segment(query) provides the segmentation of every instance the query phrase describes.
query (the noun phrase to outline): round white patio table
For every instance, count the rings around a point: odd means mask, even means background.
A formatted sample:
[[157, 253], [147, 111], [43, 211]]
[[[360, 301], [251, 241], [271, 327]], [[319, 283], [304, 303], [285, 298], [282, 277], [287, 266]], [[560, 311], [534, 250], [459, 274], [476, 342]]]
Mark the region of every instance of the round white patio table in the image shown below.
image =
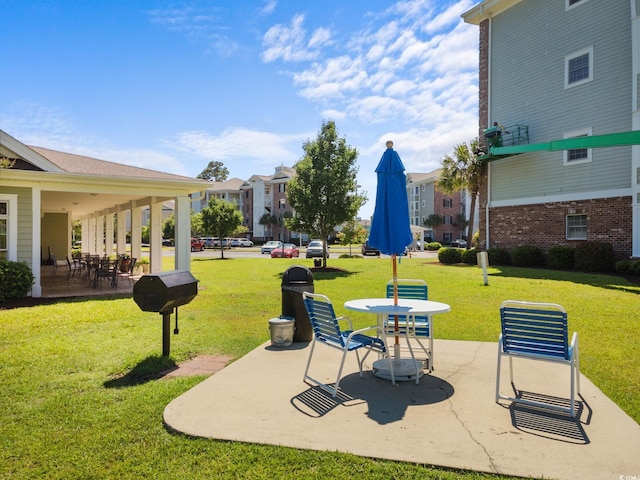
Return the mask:
[[[395, 304], [393, 298], [366, 298], [362, 299], [349, 300], [343, 304], [346, 309], [359, 312], [377, 314], [377, 326], [386, 342], [385, 317], [390, 319], [396, 315], [408, 317], [415, 316], [429, 316], [450, 311], [450, 306], [444, 303], [427, 300], [406, 299], [398, 298]], [[412, 359], [401, 359], [399, 343], [395, 341], [394, 348], [394, 357], [392, 363], [385, 359], [380, 359], [373, 363], [374, 374], [380, 378], [403, 381], [418, 379], [423, 373], [419, 362]], [[386, 350], [389, 351], [389, 345]]]

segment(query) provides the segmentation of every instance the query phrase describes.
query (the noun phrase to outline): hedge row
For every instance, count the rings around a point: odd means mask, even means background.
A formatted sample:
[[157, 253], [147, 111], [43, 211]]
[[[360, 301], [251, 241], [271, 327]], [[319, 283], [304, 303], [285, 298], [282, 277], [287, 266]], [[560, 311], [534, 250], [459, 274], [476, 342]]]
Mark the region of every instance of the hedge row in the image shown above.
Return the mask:
[[[611, 272], [615, 271], [619, 273], [640, 274], [640, 260], [615, 262], [615, 255], [611, 244], [595, 242], [588, 242], [577, 247], [565, 246], [555, 246], [550, 248], [546, 255], [538, 247], [526, 245], [515, 247], [509, 251], [499, 248], [491, 248], [487, 251], [490, 265], [511, 265], [519, 267], [543, 267], [560, 270], [576, 270], [584, 272]], [[476, 264], [477, 249], [464, 250], [448, 247], [439, 249], [438, 254], [439, 262], [447, 264], [463, 263]]]

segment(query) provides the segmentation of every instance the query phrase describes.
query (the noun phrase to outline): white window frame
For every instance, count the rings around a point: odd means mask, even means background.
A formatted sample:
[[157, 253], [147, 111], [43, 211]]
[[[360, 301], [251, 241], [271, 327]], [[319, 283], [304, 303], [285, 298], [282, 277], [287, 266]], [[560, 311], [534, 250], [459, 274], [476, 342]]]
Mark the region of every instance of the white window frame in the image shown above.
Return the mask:
[[7, 203], [7, 214], [2, 216], [3, 218], [7, 220], [7, 242], [6, 259], [9, 261], [17, 261], [17, 226], [18, 222], [17, 201], [17, 195], [13, 194], [0, 194], [0, 201]]
[[[587, 151], [587, 157], [582, 159], [570, 160], [569, 157], [569, 152], [572, 150], [563, 150], [563, 166], [570, 166], [592, 162], [592, 149], [588, 148]], [[573, 138], [591, 136], [593, 128], [588, 128], [586, 129], [578, 130], [570, 132], [564, 134], [564, 139]]]
[[568, 11], [576, 7], [577, 6], [585, 4], [588, 0], [576, 0], [575, 3], [571, 4], [570, 1], [571, 0], [565, 0], [565, 10]]
[[[565, 68], [564, 83], [565, 89], [571, 88], [593, 81], [594, 61], [594, 51], [593, 46], [591, 46], [572, 53], [565, 56]], [[589, 62], [588, 69], [588, 77], [575, 82], [569, 83], [569, 67], [570, 61], [582, 56], [584, 55], [588, 55]]]
[[[586, 214], [567, 214], [565, 219], [566, 231], [566, 240], [587, 240], [588, 220]], [[578, 235], [571, 233], [570, 229], [569, 220], [570, 217], [584, 217], [584, 235]], [[571, 228], [580, 228], [583, 226], [573, 226], [572, 224]]]

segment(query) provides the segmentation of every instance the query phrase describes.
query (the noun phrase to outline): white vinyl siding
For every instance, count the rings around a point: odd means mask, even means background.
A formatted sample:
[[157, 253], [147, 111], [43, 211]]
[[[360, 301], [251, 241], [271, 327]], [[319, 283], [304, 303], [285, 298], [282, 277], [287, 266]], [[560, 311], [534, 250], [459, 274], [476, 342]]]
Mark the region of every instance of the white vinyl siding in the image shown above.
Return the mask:
[[[554, 0], [536, 0], [536, 2], [520, 2], [494, 18], [491, 25], [491, 44], [490, 125], [495, 121], [505, 125], [523, 124], [529, 127], [530, 144], [562, 139], [566, 132], [574, 132], [584, 128], [586, 121], [594, 135], [632, 130], [629, 102], [631, 95], [631, 41], [629, 31], [619, 26], [629, 24], [629, 6], [624, 2], [580, 2], [580, 7], [565, 11], [565, 3]], [[546, 151], [532, 152], [495, 160], [490, 163], [491, 201], [511, 201], [515, 203], [527, 198], [556, 198], [566, 195], [598, 196], [597, 192], [616, 191], [630, 188], [631, 147], [593, 148], [590, 162], [577, 164], [568, 169], [563, 165], [563, 151]], [[592, 45], [595, 59], [593, 80], [575, 88], [565, 88], [565, 58]]]

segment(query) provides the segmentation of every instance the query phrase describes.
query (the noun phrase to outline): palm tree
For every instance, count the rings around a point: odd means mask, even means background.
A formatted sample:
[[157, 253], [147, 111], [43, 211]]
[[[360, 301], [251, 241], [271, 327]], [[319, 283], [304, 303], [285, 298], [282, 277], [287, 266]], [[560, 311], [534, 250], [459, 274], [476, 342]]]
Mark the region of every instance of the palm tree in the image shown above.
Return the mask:
[[473, 237], [473, 233], [476, 199], [478, 198], [481, 180], [484, 173], [484, 162], [478, 158], [474, 152], [478, 151], [478, 139], [473, 139], [468, 145], [464, 143], [456, 145], [453, 153], [453, 157], [446, 155], [442, 161], [442, 170], [441, 175], [438, 181], [438, 185], [445, 193], [452, 193], [460, 190], [465, 189], [469, 192], [471, 199], [469, 219], [469, 227], [467, 247], [469, 249], [470, 241]]
[[436, 238], [436, 230], [440, 225], [444, 224], [444, 219], [441, 215], [433, 213], [429, 215], [423, 222], [424, 226], [431, 228], [433, 231], [434, 241]]

